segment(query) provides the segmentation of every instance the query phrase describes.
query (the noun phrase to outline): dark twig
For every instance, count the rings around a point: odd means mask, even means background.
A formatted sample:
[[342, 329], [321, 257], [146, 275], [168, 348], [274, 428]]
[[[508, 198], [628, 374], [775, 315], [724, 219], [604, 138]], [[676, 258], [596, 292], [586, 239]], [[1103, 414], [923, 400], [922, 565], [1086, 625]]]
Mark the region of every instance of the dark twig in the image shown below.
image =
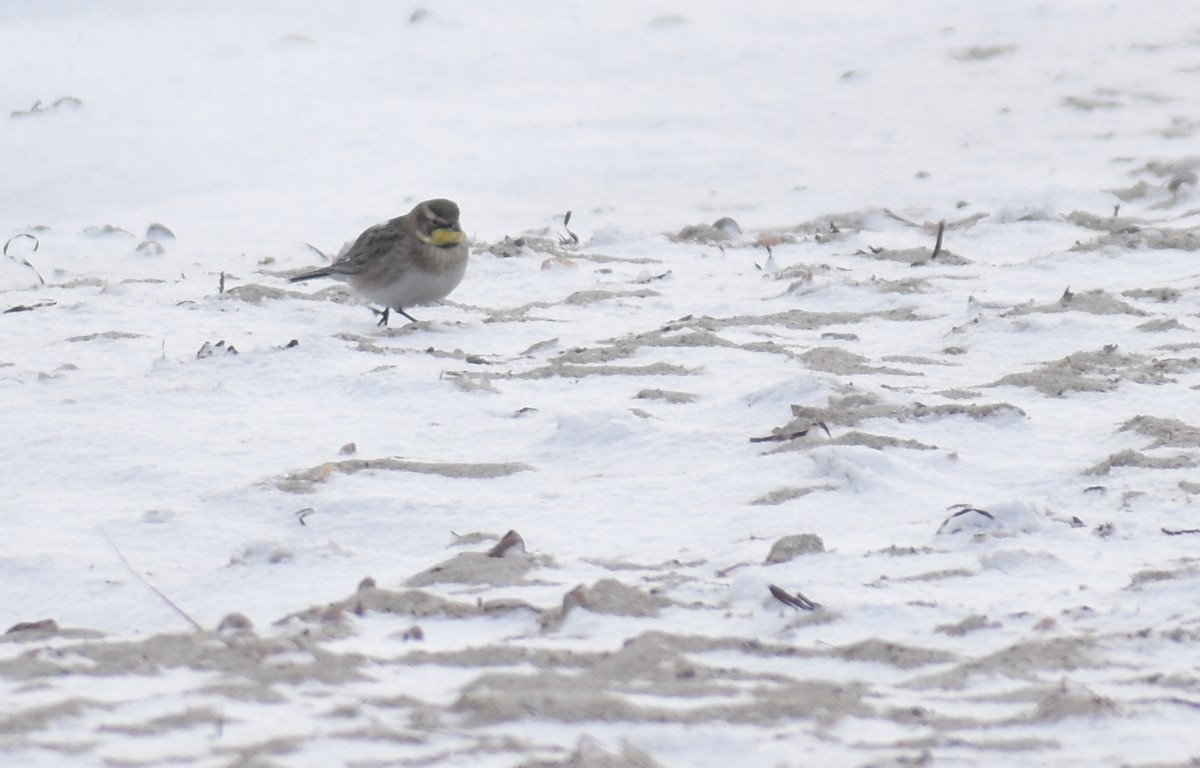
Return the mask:
[[26, 233], [20, 233], [8, 239], [3, 246], [3, 255], [20, 263], [32, 270], [38, 278], [41, 285], [45, 285], [45, 281], [36, 268], [30, 262], [23, 258], [14, 255], [10, 256], [8, 253], [9, 245], [15, 240], [19, 238], [28, 238], [34, 240], [33, 252], [37, 252], [40, 246], [40, 242], [36, 236]]
[[224, 294], [225, 292], [226, 274], [223, 270], [220, 274], [219, 283], [219, 294]]
[[8, 308], [3, 311], [4, 314], [31, 311], [40, 308], [53, 306], [57, 303], [51, 299], [34, 303], [30, 305], [16, 305]]
[[34, 241], [33, 251], [36, 253], [40, 246], [40, 242], [36, 236], [26, 233], [20, 233], [10, 238], [5, 244], [3, 248], [3, 254], [7, 256], [9, 246], [13, 240], [20, 238], [28, 238]]
[[579, 243], [579, 237], [569, 229], [569, 223], [572, 215], [572, 211], [567, 211], [564, 217], [563, 226], [567, 233], [567, 237], [560, 236], [560, 245], [575, 245]]
[[1200, 534], [1200, 529], [1169, 529], [1164, 527], [1160, 530], [1166, 535], [1173, 536], [1191, 534]]
[[749, 438], [749, 442], [753, 443], [768, 442], [782, 442], [806, 436], [814, 427], [819, 427], [825, 432], [828, 437], [832, 437], [830, 430], [823, 421], [818, 421], [811, 426], [802, 430], [759, 437], [753, 437]]
[[134, 569], [112, 539], [106, 530], [101, 525], [100, 530], [127, 570], [152, 591], [197, 630], [203, 631], [203, 627], [181, 608]]
[[755, 267], [761, 272], [766, 272], [765, 265], [769, 265], [773, 257], [773, 252], [770, 245], [762, 244], [762, 245], [766, 250], [768, 254], [768, 258], [761, 264], [755, 263]]
[[820, 604], [813, 602], [798, 592], [794, 594], [790, 593], [775, 585], [769, 585], [769, 591], [773, 597], [786, 605], [800, 609], [811, 611], [821, 606]]
[[946, 220], [942, 219], [939, 223], [935, 245], [930, 260], [933, 260], [937, 258], [942, 249], [944, 231], [946, 227]]
[[994, 515], [986, 510], [967, 505], [955, 505], [949, 509], [959, 509], [951, 515], [950, 518], [958, 517], [969, 514], [978, 514], [993, 520], [995, 519]]
[[319, 255], [324, 259], [328, 260], [332, 260], [328, 255], [315, 246], [309, 243], [305, 242], [301, 243]]
[[918, 227], [921, 225], [913, 221], [905, 218], [888, 209], [886, 207], [883, 211], [886, 215], [910, 227]]

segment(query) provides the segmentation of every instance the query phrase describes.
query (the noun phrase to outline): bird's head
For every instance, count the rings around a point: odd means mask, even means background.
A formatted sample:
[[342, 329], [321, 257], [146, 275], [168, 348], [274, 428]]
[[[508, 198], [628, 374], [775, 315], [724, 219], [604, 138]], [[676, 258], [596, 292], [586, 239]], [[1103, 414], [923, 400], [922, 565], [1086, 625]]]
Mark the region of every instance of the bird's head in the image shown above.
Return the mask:
[[459, 222], [459, 206], [449, 199], [433, 199], [418, 204], [412, 212], [417, 237], [422, 241], [440, 247], [451, 247], [462, 243], [465, 238]]

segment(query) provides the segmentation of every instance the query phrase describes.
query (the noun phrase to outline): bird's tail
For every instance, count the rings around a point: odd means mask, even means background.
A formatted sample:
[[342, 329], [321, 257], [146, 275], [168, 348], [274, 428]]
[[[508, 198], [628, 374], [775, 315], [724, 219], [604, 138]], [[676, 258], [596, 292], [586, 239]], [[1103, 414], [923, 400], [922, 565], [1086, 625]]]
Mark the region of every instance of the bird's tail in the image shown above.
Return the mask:
[[300, 282], [316, 278], [328, 277], [332, 274], [327, 267], [313, 271], [294, 276], [289, 278], [289, 282]]

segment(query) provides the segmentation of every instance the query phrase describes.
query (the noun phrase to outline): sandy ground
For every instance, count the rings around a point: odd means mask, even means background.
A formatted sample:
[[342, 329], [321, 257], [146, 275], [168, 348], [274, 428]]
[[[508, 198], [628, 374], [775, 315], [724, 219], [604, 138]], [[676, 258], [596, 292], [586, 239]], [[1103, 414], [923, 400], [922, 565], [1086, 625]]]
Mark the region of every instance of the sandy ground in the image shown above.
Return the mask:
[[[623, 474], [604, 462], [573, 478], [583, 514], [607, 515], [611, 536], [679, 535], [689, 501], [704, 504], [703, 475], [738, 454], [737, 468], [788, 461], [797, 477], [789, 485], [749, 476], [724, 552], [689, 551], [660, 563], [615, 556], [585, 540], [563, 553], [497, 529], [453, 534], [445, 553], [427, 552], [428, 567], [382, 584], [370, 577], [338, 599], [259, 625], [237, 613], [202, 629], [123, 637], [43, 623], [10, 629], [0, 645], [0, 672], [7, 698], [0, 734], [14, 764], [191, 765], [628, 765], [727, 764], [731, 749], [752, 750], [755, 763], [1045, 765], [1091, 764], [1185, 765], [1197, 754], [1193, 729], [1199, 684], [1191, 648], [1200, 630], [1188, 605], [1199, 573], [1194, 559], [1197, 427], [1153, 406], [1200, 384], [1193, 263], [1198, 227], [1071, 212], [1006, 219], [964, 215], [935, 254], [936, 228], [869, 210], [743, 236], [698, 226], [618, 254], [537, 234], [474, 247], [476, 268], [590, 272], [603, 286], [517, 306], [443, 308], [451, 338], [428, 321], [380, 332], [341, 289], [297, 295], [266, 269], [202, 302], [283, 312], [307, 299], [362, 322], [362, 334], [336, 333], [344, 353], [380, 365], [417, 355], [435, 361], [450, 396], [488, 404], [492, 446], [517, 445], [530, 430], [583, 431], [594, 441], [627, 443], [635, 457], [694, 441], [710, 466], [683, 468], [684, 484], [664, 496], [663, 465]], [[294, 499], [296, 529], [318, 529], [366, 484], [430, 485], [439, 494], [467, 498], [482, 484], [497, 503], [517, 506], [530, 489], [519, 480], [551, 472], [556, 453], [508, 453], [505, 461], [433, 461], [356, 455], [349, 445], [340, 457], [262, 478], [254, 493]], [[1053, 487], [1045, 502], [959, 497], [964, 479], [1007, 455], [1005, 466]], [[1060, 246], [997, 264], [972, 259], [989, 228]], [[760, 386], [772, 367], [822, 382], [822, 397], [788, 405]], [[577, 312], [612, 314], [615, 335], [585, 345], [550, 336]], [[565, 388], [585, 388], [619, 410], [552, 417], [542, 411]], [[604, 507], [614, 483], [639, 485], [652, 521], [637, 524]], [[739, 314], [717, 311], [729, 297], [696, 293], [692, 282], [737, 282], [763, 297]], [[768, 396], [775, 425], [757, 428], [709, 413]], [[478, 341], [465, 352], [453, 330], [464, 312], [490, 336], [515, 327], [504, 353]], [[297, 555], [288, 543], [235, 552], [229, 565], [285, 563]], [[896, 479], [915, 473], [929, 478], [925, 509], [911, 496], [880, 509]], [[1051, 295], [1004, 301], [1032, 271], [1064, 274]], [[1033, 468], [1013, 458], [1027, 442], [1053, 441], [1065, 464]], [[662, 324], [641, 320], [663, 298], [698, 310]], [[116, 328], [66, 341], [89, 346], [125, 343]], [[1108, 411], [1098, 434], [1078, 414], [1100, 406]], [[86, 283], [61, 290], [59, 304], [96, 289]], [[197, 366], [236, 357], [210, 345]], [[1110, 269], [1128, 260], [1156, 263], [1156, 270]], [[565, 536], [580, 509], [560, 509]], [[305, 354], [305, 343], [269, 354]], [[1015, 342], [1037, 335], [1036, 352]], [[1070, 324], [1072, 333], [1034, 333]]]
[[[682, 7], [567, 2], [362, 4], [162, 2], [0, 4], [0, 42], [20, 77], [0, 78], [0, 221], [7, 250], [0, 262], [0, 765], [28, 767], [515, 766], [1197, 766], [1199, 731], [1200, 354], [1199, 11], [1183, 2], [969, 4], [922, 0], [885, 12], [880, 4], [690, 3]], [[420, 322], [383, 329], [343, 286], [286, 282], [363, 229], [434, 195], [456, 198], [474, 245], [466, 279], [442, 306], [411, 308]]]

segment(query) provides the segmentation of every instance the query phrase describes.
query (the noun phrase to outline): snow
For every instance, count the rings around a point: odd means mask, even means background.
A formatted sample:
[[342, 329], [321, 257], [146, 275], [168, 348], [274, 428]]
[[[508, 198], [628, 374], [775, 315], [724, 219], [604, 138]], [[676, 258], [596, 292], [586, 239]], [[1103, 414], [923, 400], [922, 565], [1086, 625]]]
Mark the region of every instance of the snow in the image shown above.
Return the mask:
[[[1142, 3], [738, 3], [254, 3], [50, 1], [0, 7], [0, 37], [9, 74], [0, 84], [0, 237], [1, 320], [0, 630], [49, 618], [55, 624], [0, 635], [0, 757], [10, 765], [907, 765], [1179, 765], [1200, 758], [1195, 555], [1200, 434], [1198, 317], [1200, 8], [1159, 0]], [[474, 245], [466, 279], [442, 305], [409, 309], [421, 322], [384, 328], [341, 287], [286, 282], [368, 227], [439, 195], [457, 200]], [[768, 565], [772, 543], [802, 533], [819, 535], [825, 549]], [[483, 555], [509, 530], [520, 532], [527, 552], [499, 559]], [[769, 586], [820, 604], [810, 613], [773, 599]], [[728, 215], [742, 230], [724, 241], [702, 228]], [[244, 614], [254, 629], [217, 628], [229, 613]], [[930, 258], [942, 219], [945, 249]]]

